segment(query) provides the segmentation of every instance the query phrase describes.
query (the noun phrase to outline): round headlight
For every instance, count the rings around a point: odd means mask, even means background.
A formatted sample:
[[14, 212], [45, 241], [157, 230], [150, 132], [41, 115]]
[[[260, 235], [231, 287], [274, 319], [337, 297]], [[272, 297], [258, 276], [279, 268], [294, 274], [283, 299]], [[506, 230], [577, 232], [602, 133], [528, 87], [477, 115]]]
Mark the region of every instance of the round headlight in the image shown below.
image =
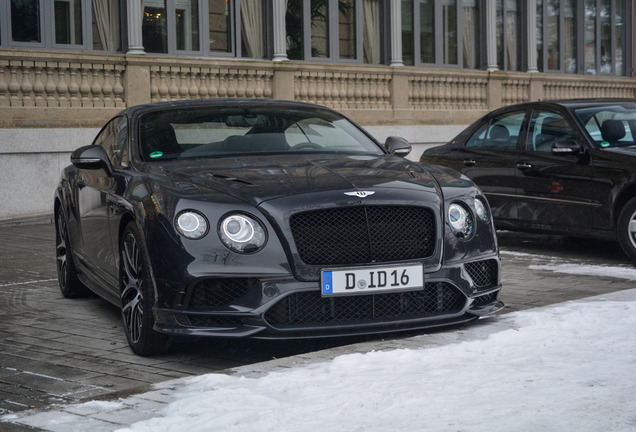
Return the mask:
[[175, 225], [178, 232], [185, 237], [191, 239], [198, 239], [204, 237], [208, 231], [208, 223], [205, 217], [199, 213], [191, 210], [187, 210], [179, 213], [177, 216]]
[[220, 221], [218, 230], [220, 239], [227, 247], [236, 252], [243, 253], [255, 252], [264, 246], [266, 239], [265, 230], [257, 220], [249, 216], [241, 214], [233, 214], [227, 216]]
[[458, 237], [463, 238], [467, 238], [471, 236], [473, 232], [473, 221], [470, 213], [462, 204], [454, 203], [449, 206], [448, 213], [448, 217], [449, 223], [454, 234]]
[[475, 208], [477, 216], [481, 219], [486, 222], [489, 222], [490, 218], [490, 212], [489, 212], [487, 204], [480, 198], [475, 198]]

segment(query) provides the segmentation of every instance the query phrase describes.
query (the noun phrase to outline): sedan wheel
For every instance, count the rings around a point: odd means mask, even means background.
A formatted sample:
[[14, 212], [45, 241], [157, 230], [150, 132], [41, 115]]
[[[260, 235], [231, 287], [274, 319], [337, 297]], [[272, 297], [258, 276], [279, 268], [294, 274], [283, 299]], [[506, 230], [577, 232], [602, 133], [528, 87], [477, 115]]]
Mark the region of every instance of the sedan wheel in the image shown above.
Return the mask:
[[120, 246], [120, 276], [121, 298], [121, 310], [127, 338], [131, 349], [137, 354], [144, 356], [152, 355], [163, 351], [168, 337], [153, 330], [154, 320], [152, 313], [152, 306], [154, 302], [154, 294], [151, 281], [148, 260], [142, 248], [139, 234], [133, 222], [126, 227]]
[[618, 240], [623, 250], [632, 260], [636, 261], [636, 197], [630, 200], [625, 206], [621, 212], [618, 221]]
[[58, 281], [61, 292], [65, 298], [77, 298], [87, 296], [88, 290], [78, 278], [78, 274], [73, 261], [71, 245], [70, 245], [67, 227], [66, 220], [61, 209], [56, 212], [56, 262]]

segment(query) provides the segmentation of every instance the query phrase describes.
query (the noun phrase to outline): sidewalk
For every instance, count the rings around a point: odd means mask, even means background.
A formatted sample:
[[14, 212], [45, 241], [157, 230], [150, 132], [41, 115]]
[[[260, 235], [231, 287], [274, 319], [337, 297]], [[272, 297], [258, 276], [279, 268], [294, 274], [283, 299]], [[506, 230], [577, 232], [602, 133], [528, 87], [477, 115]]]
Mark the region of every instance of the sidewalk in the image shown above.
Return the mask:
[[[97, 432], [108, 432], [127, 427], [141, 421], [171, 415], [166, 409], [170, 403], [177, 401], [180, 396], [184, 396], [184, 387], [188, 384], [186, 380], [181, 379], [164, 382], [156, 385], [150, 391], [108, 402], [92, 402], [54, 407], [38, 413], [23, 412], [14, 420], [24, 425], [54, 432], [86, 431]], [[474, 341], [485, 341], [491, 336], [510, 330], [519, 330], [519, 324], [514, 314], [506, 314], [481, 320], [475, 325], [402, 339], [361, 343], [278, 360], [274, 360], [258, 364], [230, 369], [222, 373], [251, 379], [244, 385], [255, 387], [259, 379], [276, 373], [283, 374], [293, 371], [299, 371], [312, 365], [331, 362], [337, 357], [355, 353], [386, 352], [397, 350], [426, 350]], [[611, 302], [636, 302], [636, 289], [632, 289], [590, 298], [582, 301]], [[568, 304], [563, 303], [533, 310], [549, 312]], [[615, 401], [624, 410], [636, 401]], [[468, 394], [455, 396], [464, 401]], [[502, 384], [493, 380], [492, 385], [496, 387]], [[257, 412], [266, 408], [252, 407]], [[525, 425], [518, 430], [527, 430]], [[494, 378], [498, 374], [490, 371]], [[605, 420], [590, 420], [599, 421], [604, 425]], [[539, 419], [546, 416], [538, 414]], [[26, 429], [7, 429], [13, 431]], [[428, 357], [425, 353], [420, 357]], [[242, 401], [235, 401], [240, 405]]]

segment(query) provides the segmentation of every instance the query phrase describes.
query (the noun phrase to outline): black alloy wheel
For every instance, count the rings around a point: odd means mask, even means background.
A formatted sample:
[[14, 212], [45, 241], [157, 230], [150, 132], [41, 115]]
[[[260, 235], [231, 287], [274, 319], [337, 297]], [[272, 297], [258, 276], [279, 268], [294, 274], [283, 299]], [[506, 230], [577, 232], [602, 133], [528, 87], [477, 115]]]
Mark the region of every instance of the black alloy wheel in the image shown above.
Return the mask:
[[127, 339], [132, 350], [137, 354], [143, 356], [158, 354], [164, 350], [168, 337], [153, 330], [154, 322], [152, 308], [154, 301], [154, 292], [150, 276], [150, 265], [141, 243], [141, 238], [135, 225], [132, 221], [126, 227], [120, 246], [120, 277], [121, 299], [121, 311]]
[[623, 208], [618, 219], [617, 230], [618, 241], [627, 256], [634, 261], [636, 261], [636, 197], [633, 197]]
[[73, 262], [72, 251], [69, 239], [66, 220], [61, 209], [58, 209], [56, 213], [56, 262], [58, 281], [62, 295], [66, 298], [77, 298], [84, 297], [88, 294], [88, 290], [84, 284], [79, 280], [77, 271]]

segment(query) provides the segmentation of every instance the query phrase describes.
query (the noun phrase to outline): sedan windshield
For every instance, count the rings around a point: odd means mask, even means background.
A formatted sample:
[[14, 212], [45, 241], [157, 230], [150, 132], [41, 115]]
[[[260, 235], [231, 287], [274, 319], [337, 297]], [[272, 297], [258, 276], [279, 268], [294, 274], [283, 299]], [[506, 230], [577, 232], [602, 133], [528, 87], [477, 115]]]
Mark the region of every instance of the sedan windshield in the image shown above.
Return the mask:
[[591, 107], [580, 108], [575, 110], [575, 115], [581, 122], [598, 147], [605, 148], [609, 147], [630, 146], [636, 145], [636, 104], [632, 103], [624, 103], [626, 104], [606, 105], [602, 105]]
[[253, 107], [217, 108], [195, 108], [177, 109], [146, 114], [140, 119], [139, 130], [141, 158], [147, 161], [155, 161], [236, 155], [245, 155], [269, 153], [295, 153], [310, 152], [382, 154], [383, 150], [371, 139], [347, 119], [329, 111], [273, 108], [269, 106], [257, 106]]

